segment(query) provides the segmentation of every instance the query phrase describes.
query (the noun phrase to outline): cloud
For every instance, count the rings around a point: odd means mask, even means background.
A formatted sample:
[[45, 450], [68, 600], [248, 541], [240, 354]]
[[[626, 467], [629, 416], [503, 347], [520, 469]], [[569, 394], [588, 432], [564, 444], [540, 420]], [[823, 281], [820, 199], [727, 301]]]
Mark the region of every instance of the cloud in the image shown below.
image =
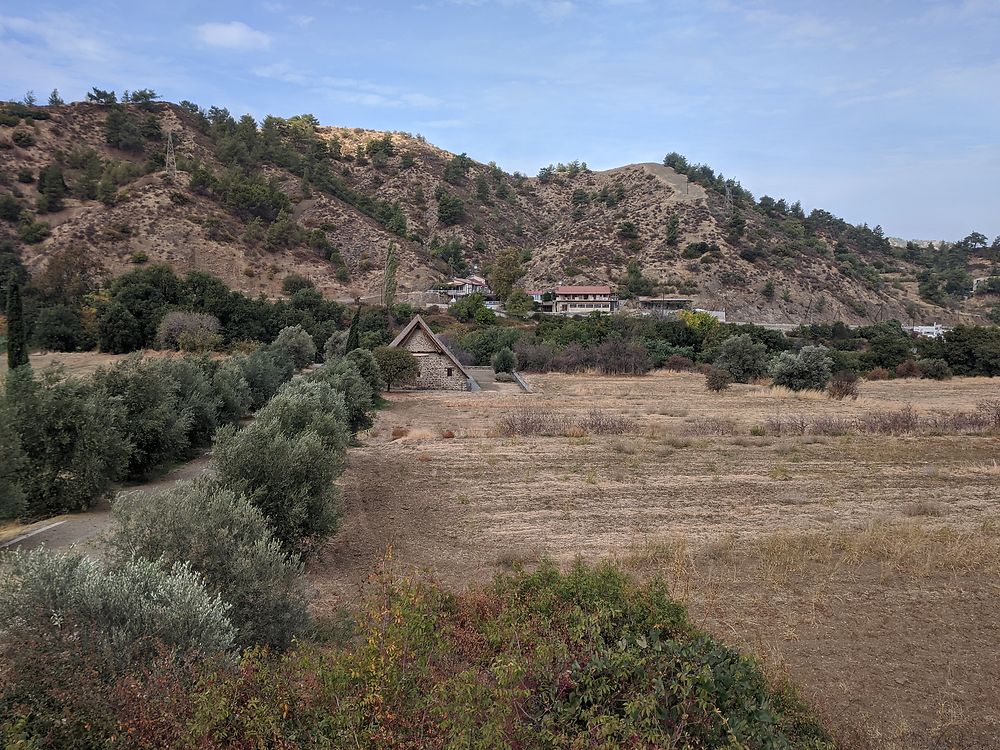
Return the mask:
[[37, 21], [21, 17], [10, 17], [0, 16], [0, 37], [19, 37], [39, 40], [48, 48], [55, 50], [68, 57], [88, 61], [103, 61], [110, 57], [111, 53], [107, 46], [93, 36], [86, 33], [80, 25], [65, 15], [47, 15], [43, 21]]
[[227, 23], [210, 22], [199, 25], [195, 30], [197, 38], [204, 44], [215, 47], [234, 50], [253, 50], [266, 48], [270, 46], [270, 37], [263, 32], [254, 29], [239, 21], [232, 21]]
[[251, 73], [261, 78], [276, 80], [303, 87], [312, 94], [347, 103], [358, 104], [371, 107], [402, 107], [420, 109], [438, 108], [442, 103], [440, 99], [418, 92], [403, 91], [397, 87], [360, 79], [316, 75], [293, 66], [287, 62], [280, 62], [269, 65], [253, 68]]

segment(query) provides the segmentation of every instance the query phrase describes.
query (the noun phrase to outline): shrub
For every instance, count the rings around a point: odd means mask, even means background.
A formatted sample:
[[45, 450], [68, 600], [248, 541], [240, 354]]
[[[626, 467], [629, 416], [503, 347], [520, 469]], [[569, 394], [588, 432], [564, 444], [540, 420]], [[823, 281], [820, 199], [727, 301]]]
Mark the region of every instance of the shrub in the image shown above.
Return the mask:
[[713, 364], [718, 368], [727, 371], [734, 382], [747, 383], [766, 374], [768, 369], [767, 348], [764, 344], [756, 341], [748, 334], [741, 334], [727, 339], [718, 346]]
[[830, 379], [832, 360], [827, 354], [827, 348], [820, 346], [805, 346], [796, 355], [789, 352], [781, 352], [772, 364], [772, 373], [774, 385], [783, 386], [795, 391], [808, 390], [824, 390]]
[[378, 362], [370, 349], [358, 348], [348, 353], [346, 359], [354, 363], [357, 367], [359, 371], [372, 390], [373, 394], [378, 394], [386, 388], [386, 384], [381, 372]]
[[952, 378], [952, 372], [948, 364], [944, 359], [936, 358], [927, 358], [919, 360], [916, 364], [921, 378], [939, 380], [946, 380]]
[[597, 409], [593, 409], [584, 417], [544, 410], [522, 408], [503, 414], [498, 423], [498, 431], [505, 436], [561, 436], [582, 437], [587, 434], [604, 435], [624, 434], [635, 431], [636, 423], [632, 418]]
[[324, 362], [337, 358], [345, 354], [345, 349], [349, 332], [345, 330], [332, 333], [327, 339], [324, 345]]
[[896, 377], [903, 378], [911, 378], [920, 376], [920, 370], [916, 362], [911, 359], [907, 359], [900, 363], [895, 369]]
[[505, 347], [492, 356], [491, 363], [495, 373], [513, 373], [517, 368], [517, 360], [516, 356], [512, 350]]
[[733, 381], [731, 374], [726, 370], [719, 367], [711, 367], [707, 372], [705, 378], [705, 385], [708, 390], [714, 392], [720, 392], [727, 389]]
[[304, 552], [336, 529], [338, 491], [333, 482], [339, 468], [319, 435], [309, 430], [293, 436], [286, 435], [279, 420], [272, 419], [253, 423], [239, 432], [231, 425], [217, 431], [214, 453], [219, 481], [222, 486], [244, 496], [266, 516], [276, 536], [286, 551]]
[[874, 367], [867, 373], [867, 379], [871, 381], [878, 381], [891, 379], [891, 375], [890, 371], [882, 367]]
[[611, 375], [642, 375], [649, 371], [650, 361], [647, 350], [642, 345], [630, 343], [618, 338], [613, 338], [605, 341], [596, 347], [593, 353], [598, 368], [602, 374]]
[[25, 496], [21, 486], [20, 477], [27, 464], [27, 459], [21, 447], [19, 434], [13, 419], [12, 410], [0, 399], [0, 521], [15, 518], [23, 513]]
[[858, 381], [858, 375], [854, 372], [850, 370], [841, 370], [834, 374], [828, 385], [828, 394], [831, 399], [842, 400], [846, 398], [857, 399], [859, 394]]
[[113, 559], [122, 564], [134, 558], [142, 558], [168, 565], [189, 563], [192, 570], [202, 576], [205, 588], [231, 606], [229, 616], [236, 629], [235, 644], [244, 647], [259, 643], [284, 650], [307, 624], [306, 597], [300, 576], [301, 566], [297, 557], [286, 554], [272, 533], [267, 520], [260, 510], [244, 498], [209, 481], [181, 482], [172, 488], [151, 493], [135, 492], [119, 496], [112, 508], [112, 525], [109, 543]]
[[243, 377], [248, 385], [251, 397], [250, 404], [251, 409], [255, 410], [268, 401], [277, 391], [281, 384], [288, 380], [292, 374], [292, 363], [288, 360], [280, 357], [273, 351], [261, 349], [246, 356], [233, 359], [239, 367]]
[[399, 386], [410, 384], [420, 376], [420, 368], [416, 358], [412, 353], [400, 347], [380, 347], [374, 351], [374, 356], [386, 384], [386, 389], [390, 391], [393, 385]]
[[35, 344], [41, 348], [52, 351], [75, 351], [92, 348], [94, 340], [86, 331], [79, 311], [75, 308], [64, 305], [56, 305], [42, 309], [35, 322], [33, 336]]
[[311, 280], [300, 274], [292, 273], [285, 277], [282, 281], [282, 290], [286, 295], [291, 296], [296, 292], [302, 289], [314, 289], [315, 285]]
[[35, 140], [33, 134], [28, 130], [15, 130], [12, 134], [11, 139], [14, 144], [22, 148], [26, 148], [35, 144]]
[[294, 365], [295, 369], [301, 369], [315, 362], [317, 349], [312, 337], [300, 326], [296, 325], [283, 328], [271, 345], [271, 349], [290, 360]]
[[339, 469], [343, 452], [350, 441], [349, 419], [344, 398], [329, 382], [298, 380], [285, 383], [273, 398], [258, 411], [256, 417], [257, 422], [274, 422], [282, 434], [290, 438], [307, 431], [315, 432], [321, 439], [325, 447], [334, 453], [330, 459]]
[[150, 366], [158, 370], [177, 384], [179, 401], [188, 420], [187, 442], [191, 446], [203, 446], [209, 443], [220, 421], [220, 412], [222, 408], [222, 400], [210, 375], [212, 364], [209, 360], [199, 361], [190, 357], [176, 358], [168, 358], [150, 361]]
[[520, 368], [534, 372], [547, 372], [551, 368], [554, 355], [554, 348], [548, 343], [534, 343], [530, 340], [522, 339], [516, 342], [514, 350]]
[[176, 564], [168, 568], [149, 560], [127, 560], [108, 568], [78, 553], [53, 553], [40, 548], [26, 553], [15, 553], [6, 559], [7, 573], [0, 580], [0, 619], [3, 623], [3, 641], [9, 645], [45, 636], [62, 640], [70, 649], [88, 641], [102, 649], [110, 662], [121, 668], [154, 655], [159, 644], [178, 651], [180, 655], [187, 653], [212, 654], [230, 649], [235, 631], [227, 617], [229, 607], [205, 590], [198, 575], [186, 564]]
[[101, 368], [93, 375], [94, 383], [107, 400], [120, 402], [124, 413], [122, 429], [129, 445], [127, 475], [132, 478], [144, 478], [155, 468], [185, 455], [190, 446], [189, 435], [195, 417], [183, 407], [180, 385], [164, 367], [134, 356], [108, 369]]
[[171, 311], [164, 316], [157, 329], [155, 343], [157, 348], [180, 350], [192, 352], [205, 352], [215, 350], [222, 344], [221, 327], [218, 318], [211, 314], [182, 311]]
[[24, 455], [19, 483], [26, 501], [22, 516], [31, 519], [90, 508], [125, 473], [130, 446], [123, 435], [125, 416], [123, 406], [118, 399], [109, 399], [92, 381], [68, 377], [59, 369], [46, 370], [36, 379], [29, 368], [21, 368], [17, 373], [9, 373], [3, 397], [8, 423], [16, 434]]
[[688, 357], [681, 355], [674, 354], [669, 356], [663, 365], [664, 369], [675, 371], [691, 371], [694, 367], [694, 362]]
[[253, 395], [239, 362], [231, 359], [224, 362], [216, 367], [212, 375], [212, 385], [219, 399], [218, 419], [220, 423], [224, 424], [237, 422], [248, 414], [253, 402]]

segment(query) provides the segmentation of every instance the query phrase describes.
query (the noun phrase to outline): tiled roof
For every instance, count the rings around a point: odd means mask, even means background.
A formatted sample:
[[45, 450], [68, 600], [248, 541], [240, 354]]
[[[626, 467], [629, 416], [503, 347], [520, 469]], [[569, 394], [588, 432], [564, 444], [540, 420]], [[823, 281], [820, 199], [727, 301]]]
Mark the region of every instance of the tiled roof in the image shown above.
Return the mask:
[[611, 291], [610, 286], [560, 286], [555, 289], [556, 294], [599, 294], [610, 295]]

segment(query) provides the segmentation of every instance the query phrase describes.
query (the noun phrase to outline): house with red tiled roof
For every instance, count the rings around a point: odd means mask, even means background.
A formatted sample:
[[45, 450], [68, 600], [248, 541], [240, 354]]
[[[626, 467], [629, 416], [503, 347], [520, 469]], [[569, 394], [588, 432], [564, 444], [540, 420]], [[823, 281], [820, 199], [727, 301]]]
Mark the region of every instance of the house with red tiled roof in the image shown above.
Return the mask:
[[557, 286], [554, 291], [555, 298], [553, 311], [557, 314], [564, 315], [588, 315], [594, 312], [609, 314], [618, 310], [618, 296], [612, 292], [611, 287], [606, 285], [595, 285], [593, 286]]

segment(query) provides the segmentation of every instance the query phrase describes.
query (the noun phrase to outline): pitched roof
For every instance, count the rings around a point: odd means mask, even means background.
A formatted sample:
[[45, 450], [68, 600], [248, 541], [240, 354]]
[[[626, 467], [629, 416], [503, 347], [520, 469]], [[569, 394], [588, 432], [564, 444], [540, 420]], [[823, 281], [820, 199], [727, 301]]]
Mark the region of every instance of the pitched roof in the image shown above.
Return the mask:
[[611, 290], [610, 286], [558, 286], [555, 290], [556, 294], [610, 294]]
[[458, 370], [467, 378], [471, 379], [471, 376], [465, 368], [430, 328], [418, 313], [388, 346], [393, 347], [398, 347], [404, 343], [417, 329], [420, 329], [436, 346], [441, 354], [450, 360]]

